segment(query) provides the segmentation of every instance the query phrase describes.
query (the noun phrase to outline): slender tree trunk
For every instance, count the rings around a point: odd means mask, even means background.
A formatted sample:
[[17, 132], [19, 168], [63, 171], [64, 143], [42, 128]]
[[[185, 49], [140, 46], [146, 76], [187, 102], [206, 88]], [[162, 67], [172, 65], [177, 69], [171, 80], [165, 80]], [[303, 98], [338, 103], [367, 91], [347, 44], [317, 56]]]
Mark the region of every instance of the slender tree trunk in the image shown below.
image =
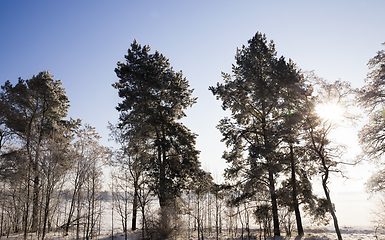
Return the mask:
[[[219, 233], [222, 234], [222, 212], [223, 211], [219, 211]], [[223, 205], [220, 205], [219, 208], [221, 210], [221, 206]]]
[[332, 216], [335, 230], [338, 238], [338, 240], [342, 240], [342, 236], [339, 227], [337, 217], [335, 213], [333, 205], [331, 199], [329, 190], [327, 186], [328, 177], [329, 175], [329, 171], [326, 165], [324, 158], [322, 158], [323, 166], [324, 164], [325, 173], [323, 177], [322, 178], [322, 183], [326, 198], [327, 198], [328, 206], [329, 206], [329, 210]]
[[77, 194], [76, 188], [76, 184], [75, 187], [72, 197], [70, 205], [69, 213], [68, 214], [68, 218], [67, 222], [65, 226], [65, 236], [69, 235], [68, 234], [69, 228], [73, 215], [75, 208], [75, 202]]
[[100, 200], [99, 203], [99, 230], [98, 228], [99, 232], [99, 236], [101, 234], [102, 220], [103, 215], [102, 212], [103, 214], [102, 209], [102, 202], [106, 200]]
[[187, 208], [189, 212], [188, 217], [187, 233], [187, 238], [190, 239], [191, 231], [191, 211], [190, 213], [191, 205], [191, 192], [189, 189], [187, 196], [188, 199]]
[[145, 208], [143, 203], [141, 207], [142, 219], [142, 238], [146, 237], [145, 236], [145, 231], [147, 232], [146, 222], [145, 215]]
[[199, 192], [197, 195], [197, 226], [198, 236], [198, 240], [200, 240], [200, 207], [199, 196]]
[[296, 171], [296, 164], [294, 156], [294, 152], [292, 144], [290, 144], [290, 153], [291, 167], [291, 171], [292, 191], [292, 198], [294, 210], [295, 211], [296, 221], [297, 226], [298, 236], [303, 236], [304, 234], [304, 232], [302, 224], [301, 216], [299, 208], [299, 205], [297, 197], [298, 193], [297, 192]]
[[[0, 239], [3, 235], [4, 227], [4, 214], [5, 204], [6, 200], [4, 194], [5, 196], [5, 183], [3, 183], [3, 185], [2, 189], [1, 194], [3, 197], [2, 201], [1, 202], [1, 224], [0, 235]], [[0, 145], [0, 149], [1, 151], [1, 147]]]
[[[94, 237], [95, 223], [96, 223], [95, 218], [95, 214], [96, 208], [95, 204], [96, 200], [96, 175], [94, 171], [92, 178], [92, 184], [91, 201], [91, 215], [90, 224], [91, 222], [90, 231], [90, 237], [92, 238]], [[95, 168], [94, 166], [94, 170], [95, 172]]]
[[[40, 239], [42, 231], [41, 227], [42, 225], [43, 206], [44, 204], [45, 206], [45, 200], [43, 194], [39, 194], [41, 198], [41, 200], [39, 197], [39, 212], [38, 217], [37, 230], [36, 235], [37, 233], [37, 239]], [[39, 187], [42, 188], [38, 191], [42, 192], [42, 189], [46, 188], [43, 185]], [[45, 184], [44, 182], [43, 184]]]
[[4, 205], [2, 206], [1, 219], [1, 224], [0, 235], [0, 239], [3, 235], [3, 230], [4, 216]]
[[248, 240], [249, 239], [251, 238], [250, 231], [250, 222], [248, 208], [246, 203], [244, 203], [245, 220], [246, 228], [248, 236]]
[[32, 155], [30, 145], [31, 140], [30, 137], [31, 129], [33, 118], [31, 118], [29, 123], [26, 138], [26, 146], [28, 159], [29, 161], [28, 165], [27, 182], [27, 190], [26, 207], [24, 213], [23, 219], [24, 229], [24, 236], [23, 234], [24, 240], [26, 240], [27, 239], [28, 225], [29, 205], [30, 191], [31, 169], [33, 164], [32, 159]]
[[44, 213], [43, 220], [42, 238], [42, 240], [44, 240], [46, 232], [47, 221], [48, 219], [49, 211], [50, 199], [50, 195], [52, 194], [48, 193], [47, 193], [46, 197]]
[[76, 239], [79, 239], [80, 237], [80, 213], [81, 209], [80, 202], [80, 191], [78, 191], [77, 194], [78, 195], [77, 198], [77, 216], [76, 221], [77, 225], [76, 230]]
[[23, 234], [24, 240], [28, 239], [27, 238], [28, 228], [28, 223], [29, 207], [30, 189], [30, 169], [28, 169], [27, 184], [27, 195], [25, 200], [26, 202], [26, 207], [24, 213], [23, 219], [24, 235]]
[[[39, 218], [39, 207], [40, 187], [40, 176], [39, 178], [40, 173], [39, 168], [40, 148], [43, 136], [43, 132], [40, 132], [39, 135], [36, 152], [34, 158], [34, 160], [31, 159], [32, 164], [32, 168], [34, 176], [33, 185], [33, 199], [32, 220], [31, 232], [35, 232], [38, 230]], [[43, 116], [41, 120], [41, 126], [45, 125], [44, 124], [43, 119], [45, 119], [43, 113]]]
[[244, 240], [244, 222], [243, 222], [241, 214], [240, 208], [238, 205], [237, 210], [237, 214], [239, 218], [241, 225], [241, 239]]
[[123, 228], [124, 232], [125, 240], [127, 240], [128, 236], [127, 232], [128, 228], [128, 221], [127, 223], [128, 219], [128, 192], [127, 185], [126, 183], [125, 196], [125, 200], [124, 198], [125, 203], [124, 208], [125, 206], [124, 213], [124, 224]]
[[111, 214], [111, 239], [113, 240], [114, 238], [114, 213], [113, 215], [114, 211], [114, 203], [112, 199]]
[[271, 199], [272, 209], [273, 220], [274, 228], [274, 236], [280, 236], [279, 221], [278, 213], [277, 200], [275, 188], [275, 183], [273, 173], [271, 169], [269, 169], [269, 187]]
[[91, 201], [93, 201], [89, 198], [91, 197], [90, 194], [90, 189], [88, 184], [87, 189], [87, 197], [88, 203], [87, 218], [87, 222], [85, 228], [85, 238], [88, 240], [89, 238], [90, 221], [91, 215]]
[[[338, 240], [342, 240], [341, 232], [340, 231], [336, 214], [335, 214], [333, 205], [331, 201], [329, 189], [328, 189], [327, 185], [329, 174], [329, 167], [328, 167], [326, 162], [325, 155], [322, 149], [323, 146], [319, 149], [316, 144], [315, 138], [313, 134], [313, 130], [311, 128], [310, 130], [310, 135], [312, 143], [313, 150], [314, 150], [320, 159], [321, 161], [322, 166], [324, 170], [324, 174], [322, 177], [322, 184], [325, 195], [327, 199], [329, 210], [332, 216], [335, 229], [338, 239]], [[330, 125], [329, 128], [331, 127]]]
[[[48, 174], [47, 178], [46, 189], [44, 198], [45, 202], [44, 207], [43, 224], [42, 233], [42, 238], [40, 239], [44, 240], [46, 234], [47, 224], [49, 220], [48, 219], [50, 211], [50, 205], [51, 197], [54, 187], [54, 183], [51, 183], [50, 174]], [[49, 172], [51, 171], [49, 170], [48, 170]], [[48, 228], [49, 230], [49, 225]], [[41, 197], [43, 198], [43, 196]], [[43, 199], [42, 200], [43, 203]]]
[[212, 228], [211, 230], [212, 225], [211, 216], [212, 211], [211, 210], [211, 203], [212, 205], [211, 200], [210, 193], [207, 193], [207, 219], [208, 217], [207, 222], [207, 227], [209, 232], [209, 236], [211, 236], [211, 232]]
[[[280, 236], [279, 219], [278, 213], [277, 200], [275, 186], [273, 167], [273, 163], [269, 161], [268, 165], [269, 183], [270, 198], [271, 197], [272, 210], [274, 229], [274, 236]], [[262, 114], [263, 112], [262, 121], [262, 127], [264, 143], [264, 146], [267, 147], [269, 142], [268, 137], [267, 130], [267, 126], [266, 119], [267, 121], [266, 112], [266, 108], [264, 100], [262, 103]]]
[[134, 232], [137, 228], [136, 224], [137, 220], [137, 216], [138, 202], [138, 187], [139, 189], [138, 183], [138, 179], [135, 179], [134, 186], [134, 192], [133, 205], [132, 222], [132, 229]]
[[216, 191], [215, 198], [215, 203], [216, 201], [215, 205], [216, 209], [215, 215], [216, 231], [216, 240], [219, 240], [219, 210], [218, 195]]

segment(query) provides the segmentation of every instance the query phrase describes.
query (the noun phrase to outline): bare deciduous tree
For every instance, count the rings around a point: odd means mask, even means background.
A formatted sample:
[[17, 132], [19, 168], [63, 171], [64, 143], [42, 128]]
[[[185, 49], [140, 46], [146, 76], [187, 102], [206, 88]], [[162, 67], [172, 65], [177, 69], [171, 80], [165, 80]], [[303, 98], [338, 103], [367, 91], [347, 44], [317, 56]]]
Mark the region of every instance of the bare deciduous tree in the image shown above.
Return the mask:
[[338, 239], [342, 240], [342, 238], [335, 210], [330, 195], [330, 191], [328, 187], [329, 179], [331, 173], [336, 172], [342, 173], [338, 166], [346, 162], [341, 160], [345, 148], [343, 145], [330, 141], [330, 132], [340, 124], [332, 119], [321, 116], [316, 112], [315, 107], [321, 104], [337, 105], [341, 107], [341, 117], [351, 120], [355, 117], [351, 115], [350, 116], [348, 108], [352, 102], [352, 91], [349, 83], [345, 82], [337, 81], [330, 83], [323, 79], [317, 77], [313, 75], [311, 81], [317, 87], [314, 98], [308, 98], [308, 113], [305, 122], [304, 128], [306, 132], [305, 134], [306, 148], [311, 151], [311, 153], [315, 160], [321, 175], [323, 188], [330, 212], [332, 216], [335, 229]]

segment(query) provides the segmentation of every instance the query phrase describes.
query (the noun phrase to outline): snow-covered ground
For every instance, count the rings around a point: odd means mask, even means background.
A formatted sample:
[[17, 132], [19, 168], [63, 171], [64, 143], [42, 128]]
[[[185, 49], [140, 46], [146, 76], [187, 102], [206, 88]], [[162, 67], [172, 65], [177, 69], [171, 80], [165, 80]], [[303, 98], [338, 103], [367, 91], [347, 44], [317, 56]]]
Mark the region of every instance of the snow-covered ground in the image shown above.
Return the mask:
[[372, 226], [373, 215], [372, 212], [378, 209], [377, 197], [372, 197], [368, 194], [363, 192], [351, 192], [349, 193], [337, 193], [332, 195], [332, 200], [335, 204], [336, 212], [339, 222], [340, 227], [347, 226], [353, 227], [357, 226], [368, 227]]
[[[352, 239], [357, 240], [362, 239], [360, 240], [379, 239], [385, 239], [385, 235], [382, 233], [378, 233], [374, 228], [368, 227], [360, 227], [356, 226], [354, 227], [342, 227], [341, 230], [342, 238], [346, 240]], [[333, 227], [318, 227], [316, 228], [305, 228], [305, 235], [302, 239], [337, 239], [337, 236]], [[286, 239], [290, 239], [291, 238], [286, 238]]]
[[[342, 238], [345, 240], [366, 240], [381, 239], [385, 239], [385, 233], [379, 233], [372, 229], [368, 227], [341, 227]], [[305, 236], [301, 238], [297, 237], [277, 237], [274, 239], [281, 240], [331, 240], [338, 239], [332, 227], [313, 227], [311, 228], [305, 228]], [[49, 233], [46, 238], [47, 239], [57, 240], [60, 239], [73, 239], [76, 237], [71, 235], [64, 237], [58, 233]], [[106, 229], [101, 231], [101, 235], [95, 237], [94, 239], [104, 240], [111, 239], [111, 230]], [[128, 235], [128, 239], [133, 240], [140, 240], [140, 232], [130, 232]], [[196, 233], [189, 238], [188, 239], [187, 234], [182, 233], [177, 239], [179, 240], [192, 239], [190, 240], [197, 239]], [[124, 236], [121, 232], [117, 232], [112, 239], [119, 240], [123, 240]], [[224, 239], [228, 240], [231, 239], [238, 240], [242, 239], [239, 233], [237, 237], [223, 236], [219, 239]], [[12, 235], [7, 239], [23, 239], [22, 235]], [[205, 239], [209, 239], [211, 240], [216, 239], [214, 233], [210, 236], [205, 237]], [[27, 239], [37, 239], [37, 237], [29, 235]], [[244, 235], [244, 239], [248, 239], [246, 235]], [[115, 229], [116, 231], [119, 229]]]
[[[385, 232], [378, 230], [372, 220], [374, 216], [370, 213], [378, 208], [376, 198], [367, 198], [370, 196], [363, 192], [351, 192], [349, 193], [334, 193], [331, 198], [336, 204], [337, 215], [343, 239], [346, 240], [358, 240], [385, 239]], [[116, 213], [113, 221], [109, 203], [105, 208], [103, 216], [103, 220], [100, 226], [100, 235], [93, 238], [103, 240], [112, 239], [112, 220], [113, 222], [113, 231], [115, 240], [120, 240], [125, 239], [123, 233], [120, 220]], [[298, 240], [337, 239], [332, 223], [327, 227], [315, 226], [305, 220], [304, 222], [305, 228], [305, 236], [301, 238], [291, 237], [280, 237], [275, 239], [286, 240]], [[64, 237], [62, 233], [58, 232], [51, 232], [46, 235], [46, 239], [66, 239], [68, 240], [76, 238], [74, 231], [70, 231], [68, 236]], [[178, 240], [191, 239], [197, 239], [196, 232], [188, 235], [187, 231], [179, 234]], [[236, 240], [241, 239], [240, 231], [236, 236], [230, 236], [223, 231], [223, 235], [219, 239], [234, 239]], [[128, 233], [130, 240], [140, 239], [141, 235], [140, 231]], [[23, 239], [23, 234], [13, 234], [7, 239]], [[210, 236], [205, 236], [205, 239], [216, 239], [214, 231]], [[39, 239], [34, 235], [28, 235], [28, 239]], [[254, 230], [253, 235], [258, 236], [257, 230]], [[247, 234], [244, 232], [244, 239], [247, 239]], [[0, 239], [6, 239], [5, 235]]]

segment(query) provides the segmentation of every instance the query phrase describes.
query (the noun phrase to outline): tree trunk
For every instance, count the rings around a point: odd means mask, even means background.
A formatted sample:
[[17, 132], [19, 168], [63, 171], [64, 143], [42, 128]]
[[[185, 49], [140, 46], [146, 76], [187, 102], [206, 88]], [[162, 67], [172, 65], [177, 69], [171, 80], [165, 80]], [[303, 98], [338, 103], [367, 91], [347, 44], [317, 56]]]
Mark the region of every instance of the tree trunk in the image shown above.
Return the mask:
[[114, 211], [114, 204], [112, 199], [111, 214], [111, 239], [113, 240], [114, 238], [114, 213], [113, 215]]
[[77, 217], [76, 221], [77, 225], [76, 230], [76, 239], [80, 239], [80, 213], [81, 209], [80, 202], [80, 191], [78, 191], [77, 196], [78, 194], [77, 199]]
[[85, 228], [85, 238], [88, 240], [89, 238], [90, 221], [91, 215], [91, 202], [92, 200], [90, 198], [90, 189], [88, 184], [87, 187], [87, 196], [88, 200], [87, 198], [88, 203], [87, 216], [86, 224], [84, 228]]
[[[313, 130], [311, 128], [310, 131], [310, 135], [312, 143], [313, 150], [315, 151], [321, 161], [322, 166], [324, 170], [324, 174], [322, 177], [322, 184], [325, 195], [327, 199], [329, 210], [332, 216], [335, 229], [338, 239], [338, 240], [342, 240], [342, 238], [338, 223], [337, 217], [334, 211], [333, 205], [331, 201], [329, 190], [327, 186], [328, 179], [329, 175], [329, 168], [327, 165], [325, 157], [324, 149], [324, 145], [323, 145], [319, 148], [317, 147], [315, 137], [313, 134]], [[329, 128], [331, 127], [330, 125]]]
[[145, 209], [144, 204], [140, 204], [143, 206], [141, 206], [142, 220], [142, 238], [143, 238], [146, 236], [144, 235], [146, 231], [147, 234], [147, 227], [146, 227], [147, 225], [145, 215]]
[[123, 228], [125, 239], [126, 240], [128, 239], [128, 232], [127, 234], [128, 228], [128, 194], [127, 183], [126, 185], [124, 201], [124, 215], [123, 219], [124, 223], [123, 224]]
[[30, 189], [30, 170], [28, 167], [27, 184], [27, 195], [25, 200], [26, 202], [26, 206], [24, 212], [23, 218], [24, 236], [23, 234], [24, 240], [28, 239], [27, 238], [28, 228], [28, 223], [29, 207]]
[[[42, 240], [44, 240], [46, 232], [46, 230], [47, 222], [49, 213], [50, 197], [51, 193], [49, 192], [47, 192], [45, 205], [44, 211], [43, 222], [42, 236]], [[49, 191], [48, 189], [47, 191]]]
[[[42, 129], [39, 135], [39, 136], [36, 148], [36, 152], [34, 158], [34, 160], [31, 159], [33, 173], [34, 177], [33, 182], [33, 199], [32, 218], [32, 222], [31, 231], [35, 233], [38, 229], [39, 219], [39, 206], [40, 184], [40, 176], [39, 178], [40, 173], [39, 169], [40, 147], [42, 142], [43, 136]], [[43, 112], [43, 116], [41, 119], [41, 126], [43, 126], [45, 117]]]
[[100, 200], [99, 202], [99, 206], [98, 221], [98, 235], [101, 235], [101, 229], [102, 213], [102, 201], [104, 200]]
[[94, 236], [95, 224], [96, 223], [95, 219], [96, 205], [95, 206], [96, 198], [96, 180], [95, 165], [93, 169], [92, 184], [91, 201], [91, 219], [90, 224], [91, 222], [90, 231], [90, 236], [91, 240]]
[[269, 169], [269, 187], [271, 198], [272, 210], [274, 229], [274, 236], [280, 236], [279, 221], [278, 210], [277, 203], [277, 199], [276, 195], [274, 178], [273, 173], [271, 169]]
[[164, 160], [165, 160], [165, 156], [164, 152], [162, 156], [163, 158], [164, 159], [160, 159], [161, 164], [160, 165], [160, 169], [159, 190], [159, 194], [160, 214], [160, 218], [161, 216], [160, 223], [160, 236], [163, 237], [167, 237], [167, 233], [170, 226], [169, 209], [168, 209], [170, 205], [170, 201], [167, 190], [166, 185], [166, 175], [165, 170], [166, 172]]
[[209, 234], [210, 237], [211, 235], [211, 202], [210, 195], [211, 194], [207, 193], [207, 227]]
[[134, 192], [133, 205], [132, 222], [132, 229], [134, 232], [137, 228], [136, 224], [137, 220], [137, 216], [138, 200], [138, 187], [139, 189], [138, 183], [138, 179], [135, 179], [134, 186]]
[[197, 197], [197, 224], [198, 236], [198, 240], [200, 240], [200, 232], [201, 234], [200, 227], [201, 227], [200, 224], [200, 197], [198, 192]]
[[69, 235], [68, 234], [69, 228], [72, 218], [75, 208], [75, 202], [77, 194], [76, 190], [76, 186], [75, 185], [75, 189], [73, 193], [70, 205], [70, 209], [69, 210], [67, 223], [65, 225], [65, 236]]
[[1, 220], [0, 235], [0, 239], [2, 235], [3, 237], [3, 230], [4, 216], [4, 201], [6, 200], [3, 200], [2, 205], [1, 216]]
[[39, 174], [37, 168], [35, 171], [35, 168], [33, 172], [36, 174], [36, 175], [33, 181], [33, 188], [32, 213], [32, 223], [31, 230], [32, 232], [36, 232], [38, 227], [39, 217], [39, 197], [40, 189], [39, 187], [40, 179], [38, 175]]
[[220, 211], [219, 207], [218, 198], [218, 194], [216, 191], [215, 196], [215, 205], [216, 209], [215, 216], [216, 232], [216, 240], [219, 240], [219, 209]]
[[[328, 169], [326, 166], [326, 164], [324, 164], [325, 169], [325, 174], [322, 178], [322, 183], [326, 198], [327, 198], [328, 206], [329, 206], [329, 210], [332, 216], [335, 229], [338, 239], [338, 240], [342, 240], [342, 236], [339, 227], [337, 217], [334, 210], [333, 205], [331, 201], [329, 190], [327, 186], [327, 182], [329, 173]], [[322, 159], [323, 163], [324, 163], [324, 159]]]
[[159, 194], [160, 213], [161, 217], [160, 222], [160, 233], [159, 233], [161, 238], [166, 238], [168, 237], [168, 233], [170, 226], [170, 218], [169, 214], [170, 208], [169, 210], [171, 200], [166, 186], [166, 150], [164, 145], [166, 142], [165, 132], [162, 125], [162, 137], [157, 139], [162, 139], [163, 146], [158, 146], [158, 162], [160, 169], [159, 174], [159, 189], [158, 196]]
[[240, 208], [238, 205], [237, 210], [237, 215], [239, 216], [239, 220], [241, 224], [241, 239], [244, 240], [244, 225], [241, 214]]
[[298, 236], [303, 236], [304, 234], [304, 232], [302, 224], [301, 216], [299, 208], [299, 205], [297, 197], [297, 191], [296, 172], [296, 165], [294, 156], [294, 152], [292, 144], [290, 144], [290, 153], [291, 167], [291, 171], [292, 191], [292, 198], [294, 210], [295, 211], [296, 221], [297, 226]]

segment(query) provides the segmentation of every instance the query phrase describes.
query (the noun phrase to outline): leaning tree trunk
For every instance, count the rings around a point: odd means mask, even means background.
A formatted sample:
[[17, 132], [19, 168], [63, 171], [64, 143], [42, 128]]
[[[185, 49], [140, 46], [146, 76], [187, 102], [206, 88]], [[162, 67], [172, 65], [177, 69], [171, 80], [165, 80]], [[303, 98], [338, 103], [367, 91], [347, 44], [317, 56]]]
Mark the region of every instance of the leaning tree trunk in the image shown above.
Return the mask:
[[327, 198], [328, 206], [329, 206], [329, 210], [332, 216], [336, 233], [338, 238], [338, 240], [342, 240], [342, 238], [338, 223], [337, 217], [335, 213], [333, 205], [331, 201], [330, 194], [330, 192], [327, 186], [327, 183], [329, 174], [329, 170], [327, 166], [326, 165], [325, 159], [323, 157], [321, 158], [325, 173], [322, 177], [322, 183], [326, 198]]

